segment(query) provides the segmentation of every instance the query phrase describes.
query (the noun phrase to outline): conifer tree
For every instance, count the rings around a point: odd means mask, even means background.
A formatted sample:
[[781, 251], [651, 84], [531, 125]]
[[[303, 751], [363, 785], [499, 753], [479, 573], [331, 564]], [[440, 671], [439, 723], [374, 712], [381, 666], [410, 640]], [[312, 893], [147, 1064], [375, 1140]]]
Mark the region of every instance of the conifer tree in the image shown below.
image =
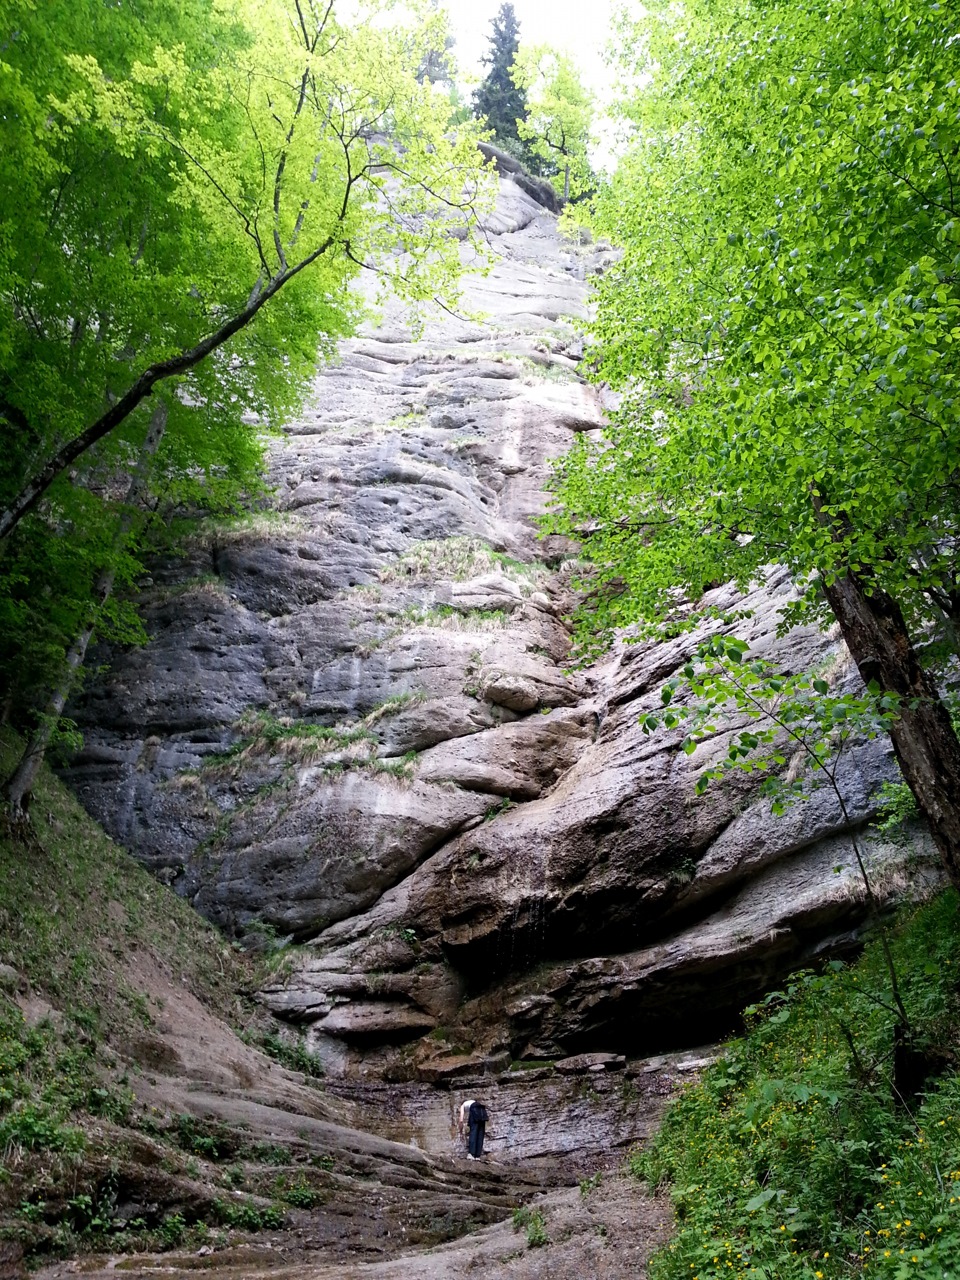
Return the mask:
[[494, 134], [495, 142], [520, 158], [524, 157], [525, 149], [518, 132], [517, 121], [525, 118], [527, 113], [526, 90], [514, 82], [511, 72], [519, 47], [519, 25], [512, 3], [503, 3], [497, 15], [492, 21], [491, 48], [483, 60], [491, 68], [473, 97], [476, 117], [485, 119]]

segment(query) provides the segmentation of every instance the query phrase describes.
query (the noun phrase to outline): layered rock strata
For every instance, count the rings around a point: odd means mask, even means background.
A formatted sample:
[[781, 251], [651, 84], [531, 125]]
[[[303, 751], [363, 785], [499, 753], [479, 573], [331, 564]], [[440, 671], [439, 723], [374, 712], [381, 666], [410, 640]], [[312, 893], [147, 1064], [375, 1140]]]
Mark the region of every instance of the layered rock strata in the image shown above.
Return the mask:
[[[152, 642], [120, 655], [77, 710], [88, 744], [68, 773], [82, 800], [107, 829], [228, 932], [293, 941], [264, 997], [278, 1016], [298, 1025], [332, 1069], [445, 1079], [521, 1056], [550, 1059], [581, 1051], [646, 1052], [728, 1030], [738, 1007], [793, 965], [855, 945], [866, 914], [848, 827], [827, 789], [775, 820], [747, 775], [694, 799], [694, 783], [737, 725], [688, 759], [674, 734], [644, 735], [638, 724], [694, 641], [622, 646], [593, 669], [569, 670], [570, 545], [536, 536], [550, 465], [577, 433], [599, 428], [603, 405], [577, 373], [590, 272], [604, 267], [604, 251], [564, 242], [553, 218], [506, 178], [487, 229], [497, 265], [468, 283], [467, 306], [484, 318], [443, 318], [417, 340], [396, 316], [342, 347], [340, 359], [319, 376], [313, 402], [272, 451], [276, 509], [242, 527], [203, 532], [176, 562], [158, 566], [143, 600]], [[896, 771], [881, 743], [866, 743], [844, 758], [839, 779], [881, 899], [923, 892], [938, 880], [932, 850], [922, 833], [908, 846], [865, 829], [879, 785]], [[777, 613], [791, 587], [778, 574], [736, 607], [749, 612], [745, 639], [792, 670], [819, 665], [840, 685], [855, 678], [836, 638], [810, 629], [777, 639]]]

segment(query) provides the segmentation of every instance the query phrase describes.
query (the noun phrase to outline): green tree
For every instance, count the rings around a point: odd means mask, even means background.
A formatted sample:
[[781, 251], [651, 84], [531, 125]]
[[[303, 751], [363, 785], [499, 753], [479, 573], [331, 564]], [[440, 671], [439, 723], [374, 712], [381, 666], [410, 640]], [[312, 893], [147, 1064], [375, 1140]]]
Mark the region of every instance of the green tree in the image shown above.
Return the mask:
[[599, 228], [623, 245], [623, 256], [599, 287], [598, 376], [623, 394], [603, 441], [583, 439], [559, 471], [557, 528], [580, 536], [597, 571], [584, 616], [599, 630], [635, 623], [676, 632], [703, 619], [703, 592], [717, 582], [754, 583], [774, 561], [791, 567], [800, 599], [784, 610], [784, 627], [803, 618], [836, 619], [865, 682], [899, 699], [891, 736], [901, 769], [929, 823], [952, 880], [960, 885], [960, 747], [937, 687], [956, 653], [960, 597], [960, 415], [958, 349], [960, 338], [960, 92], [956, 77], [956, 8], [917, 0], [891, 0], [865, 7], [850, 0], [807, 0], [800, 4], [692, 0], [682, 7], [655, 3], [644, 25], [627, 23], [620, 32], [626, 67], [639, 88], [624, 106], [632, 142], [596, 211]]
[[[93, 0], [9, 0], [9, 36], [0, 48], [0, 415], [4, 422], [5, 464], [0, 480], [3, 531], [0, 652], [8, 682], [4, 713], [21, 721], [31, 704], [40, 714], [27, 754], [35, 763], [52, 737], [94, 631], [129, 640], [138, 633], [135, 616], [114, 594], [139, 572], [138, 544], [152, 514], [194, 508], [221, 512], [258, 491], [265, 435], [300, 403], [317, 363], [361, 314], [349, 286], [361, 267], [371, 267], [416, 310], [435, 296], [454, 299], [461, 266], [453, 219], [470, 226], [474, 201], [487, 198], [474, 125], [449, 130], [449, 105], [416, 75], [428, 51], [444, 46], [443, 16], [430, 7], [409, 9], [407, 25], [385, 26], [372, 7], [344, 26], [330, 4], [303, 0], [135, 0], [118, 8]], [[8, 799], [22, 807], [32, 778], [27, 760], [8, 789]]]
[[0, 412], [17, 435], [2, 489], [1, 535], [7, 535], [69, 466], [117, 430], [144, 434], [149, 416], [143, 403], [159, 383], [176, 378], [179, 398], [201, 404], [214, 397], [273, 422], [302, 394], [320, 348], [350, 329], [356, 312], [347, 287], [360, 266], [376, 266], [414, 304], [454, 292], [461, 265], [456, 240], [449, 235], [450, 210], [467, 216], [479, 190], [481, 162], [470, 127], [449, 131], [447, 103], [415, 77], [423, 57], [437, 42], [438, 16], [412, 9], [407, 26], [385, 26], [371, 9], [343, 26], [331, 0], [190, 0], [189, 4], [106, 7], [91, 0], [53, 0], [39, 8], [25, 0], [11, 0], [18, 26], [3, 51], [0, 111], [4, 131], [0, 209], [0, 257], [5, 271], [0, 310]]
[[577, 68], [568, 56], [543, 45], [520, 49], [511, 68], [511, 75], [515, 84], [524, 91], [527, 101], [527, 115], [517, 123], [519, 134], [531, 153], [543, 161], [542, 172], [549, 175], [564, 202], [582, 195], [593, 186], [593, 177], [588, 156], [594, 112], [594, 96], [583, 86]]
[[502, 3], [497, 15], [491, 22], [490, 50], [483, 60], [490, 69], [474, 95], [474, 112], [493, 132], [495, 142], [521, 159], [525, 157], [518, 129], [518, 120], [525, 118], [527, 111], [526, 96], [523, 88], [514, 81], [511, 72], [519, 47], [519, 25], [512, 3]]

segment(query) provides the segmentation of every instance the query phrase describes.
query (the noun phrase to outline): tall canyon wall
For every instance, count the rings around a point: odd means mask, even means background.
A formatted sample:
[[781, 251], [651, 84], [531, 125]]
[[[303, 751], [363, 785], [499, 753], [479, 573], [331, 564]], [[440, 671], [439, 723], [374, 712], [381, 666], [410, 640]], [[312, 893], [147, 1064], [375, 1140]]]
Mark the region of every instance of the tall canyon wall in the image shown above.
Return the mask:
[[[468, 280], [467, 304], [485, 320], [442, 317], [416, 342], [397, 314], [348, 344], [318, 379], [312, 403], [271, 450], [277, 509], [239, 530], [200, 534], [178, 560], [157, 566], [143, 597], [151, 643], [114, 655], [75, 713], [87, 740], [67, 776], [89, 810], [143, 862], [231, 934], [292, 939], [265, 999], [280, 1018], [298, 1026], [333, 1071], [430, 1078], [584, 1051], [641, 1052], [701, 1042], [732, 1027], [738, 1007], [793, 965], [855, 945], [866, 914], [848, 829], [825, 790], [776, 819], [745, 776], [693, 800], [696, 776], [726, 745], [725, 733], [689, 759], [669, 732], [646, 738], [637, 724], [692, 643], [621, 645], [591, 669], [568, 670], [571, 546], [535, 533], [550, 464], [577, 432], [597, 430], [603, 407], [578, 372], [590, 272], [604, 269], [604, 251], [564, 242], [553, 217], [506, 178], [487, 232], [498, 259], [492, 273]], [[911, 849], [866, 827], [879, 783], [895, 774], [883, 744], [868, 742], [845, 758], [841, 781], [882, 897], [924, 892], [939, 879], [933, 850], [920, 832]], [[836, 685], [855, 681], [837, 638], [807, 630], [778, 641], [775, 616], [791, 585], [776, 573], [738, 607], [753, 610], [743, 637], [793, 670], [822, 663]]]

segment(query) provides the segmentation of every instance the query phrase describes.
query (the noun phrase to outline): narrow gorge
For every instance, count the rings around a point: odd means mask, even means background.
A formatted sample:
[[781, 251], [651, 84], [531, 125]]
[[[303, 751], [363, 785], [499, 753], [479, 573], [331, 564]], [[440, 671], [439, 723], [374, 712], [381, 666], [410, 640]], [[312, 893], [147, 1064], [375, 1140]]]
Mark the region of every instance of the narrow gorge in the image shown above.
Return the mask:
[[[691, 757], [678, 752], [679, 732], [645, 735], [637, 723], [694, 647], [690, 636], [664, 645], [622, 643], [599, 664], [570, 668], [573, 546], [536, 533], [552, 459], [603, 420], [602, 397], [579, 374], [591, 274], [603, 270], [610, 250], [563, 240], [554, 217], [507, 178], [486, 229], [497, 263], [489, 275], [469, 278], [464, 305], [483, 319], [436, 319], [416, 342], [398, 314], [346, 344], [318, 381], [312, 405], [272, 448], [276, 507], [245, 526], [199, 534], [183, 559], [157, 566], [143, 601], [151, 643], [109, 656], [110, 672], [90, 689], [78, 714], [87, 745], [64, 776], [108, 832], [230, 936], [292, 943], [263, 999], [335, 1076], [433, 1080], [581, 1053], [649, 1054], [703, 1043], [733, 1030], [740, 1008], [795, 966], [855, 947], [865, 908], [848, 832], [826, 788], [774, 820], [750, 775], [732, 779], [693, 802], [696, 777], [728, 744], [724, 733]], [[879, 785], [896, 775], [888, 744], [878, 739], [843, 761], [841, 784], [881, 894], [892, 900], [939, 882], [933, 847], [906, 867], [902, 845], [869, 829]], [[766, 586], [741, 600], [721, 587], [715, 603], [750, 612], [742, 638], [792, 671], [824, 666], [834, 687], [856, 687], [856, 673], [837, 638], [807, 628], [777, 640], [777, 613], [791, 586], [775, 569]]]
[[[864, 742], [843, 759], [840, 780], [853, 828], [824, 788], [774, 819], [753, 775], [738, 775], [695, 798], [697, 776], [726, 751], [734, 721], [691, 757], [679, 750], [680, 730], [644, 734], [639, 723], [692, 650], [690, 635], [664, 644], [620, 642], [599, 662], [577, 666], [570, 646], [578, 547], [538, 533], [552, 463], [578, 433], [600, 430], [604, 398], [582, 375], [591, 279], [611, 261], [610, 247], [565, 239], [553, 215], [506, 176], [485, 230], [496, 265], [467, 279], [463, 316], [441, 315], [415, 336], [396, 307], [350, 342], [318, 377], [310, 406], [271, 444], [272, 505], [236, 525], [202, 524], [178, 556], [153, 565], [140, 600], [150, 638], [145, 647], [99, 652], [102, 669], [74, 710], [85, 744], [61, 775], [83, 806], [120, 845], [229, 938], [272, 958], [258, 995], [282, 1044], [320, 1060], [325, 1082], [317, 1094], [228, 1033], [158, 977], [171, 1013], [155, 1025], [139, 1100], [330, 1157], [326, 1203], [298, 1223], [295, 1242], [235, 1256], [164, 1261], [164, 1274], [363, 1276], [645, 1276], [644, 1259], [665, 1231], [669, 1212], [610, 1173], [654, 1129], [666, 1099], [738, 1025], [740, 1009], [796, 967], [856, 952], [868, 914], [850, 835], [861, 839], [877, 894], [887, 904], [925, 896], [943, 881], [934, 847], [919, 828], [908, 842], [872, 829], [879, 786], [897, 775], [887, 741]], [[772, 568], [765, 586], [742, 598], [720, 587], [713, 602], [747, 617], [737, 634], [790, 671], [821, 668], [835, 689], [857, 688], [857, 674], [837, 637], [808, 628], [778, 639], [778, 611], [792, 591], [786, 573]], [[491, 1111], [490, 1164], [465, 1175], [451, 1131], [455, 1103], [480, 1091]], [[545, 1195], [554, 1246], [526, 1252], [509, 1219], [512, 1206]], [[595, 1200], [576, 1185], [606, 1169], [609, 1180]]]

